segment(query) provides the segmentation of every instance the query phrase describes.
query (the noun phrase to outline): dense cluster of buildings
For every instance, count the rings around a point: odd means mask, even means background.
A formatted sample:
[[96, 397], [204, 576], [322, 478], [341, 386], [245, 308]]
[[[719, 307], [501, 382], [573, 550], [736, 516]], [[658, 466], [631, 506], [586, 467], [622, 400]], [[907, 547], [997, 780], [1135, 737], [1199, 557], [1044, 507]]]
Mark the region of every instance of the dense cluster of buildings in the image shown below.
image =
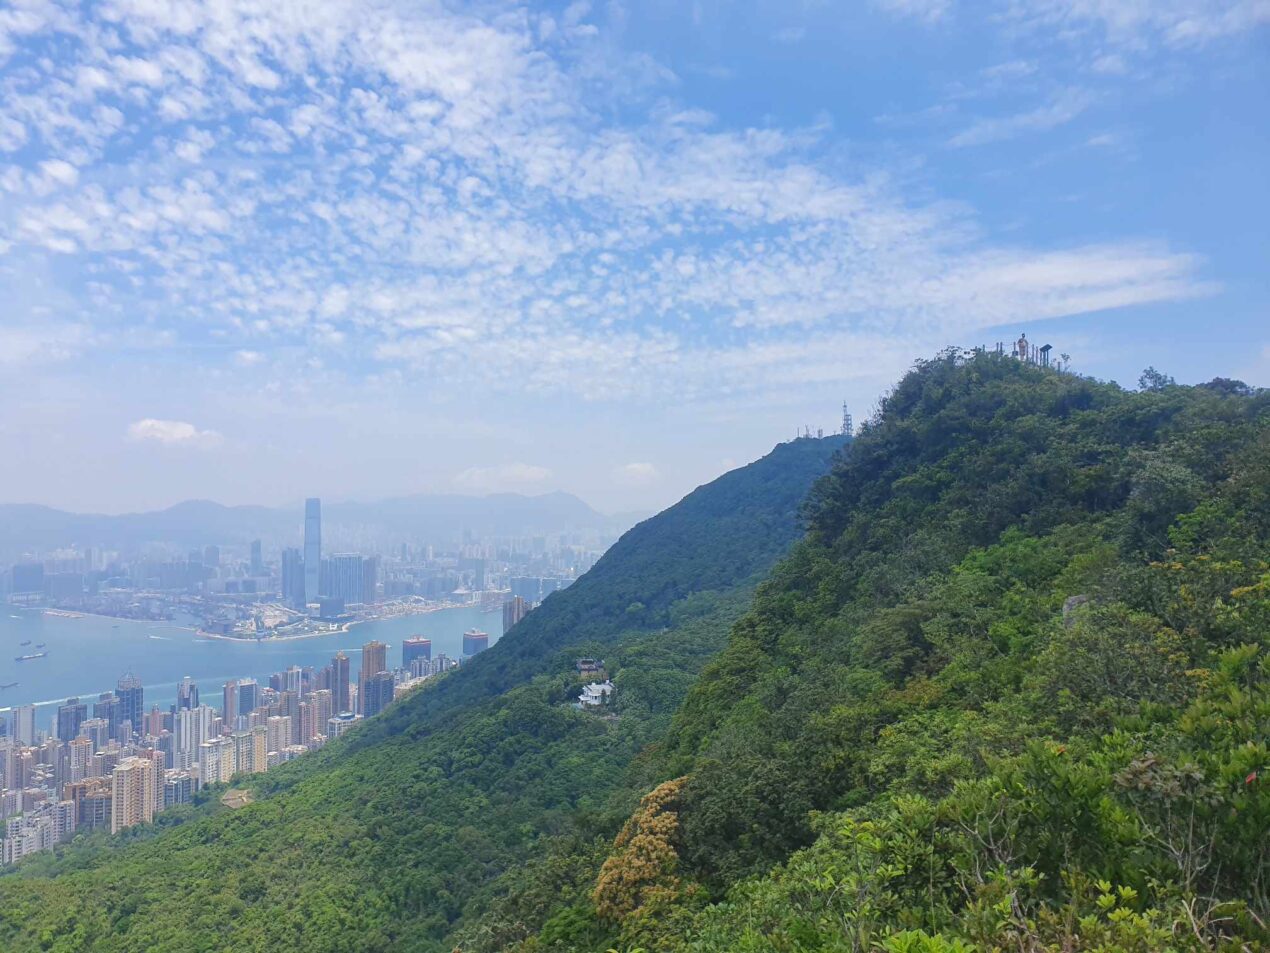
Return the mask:
[[0, 596], [10, 603], [143, 619], [168, 619], [184, 613], [203, 617], [205, 628], [216, 634], [265, 634], [280, 626], [375, 617], [397, 602], [483, 603], [493, 600], [517, 600], [527, 609], [568, 584], [593, 564], [599, 553], [583, 546], [549, 545], [545, 536], [496, 541], [467, 540], [442, 553], [427, 545], [413, 547], [404, 543], [385, 555], [324, 551], [321, 500], [306, 499], [302, 544], [274, 549], [267, 561], [264, 543], [257, 538], [246, 548], [208, 546], [176, 554], [167, 547], [149, 547], [140, 552], [123, 553], [86, 547], [25, 554], [7, 568], [0, 567]]
[[[59, 706], [47, 732], [37, 730], [34, 705], [13, 708], [5, 737], [0, 737], [0, 820], [4, 825], [0, 862], [10, 864], [71, 837], [77, 831], [102, 829], [114, 832], [152, 820], [156, 813], [191, 800], [204, 785], [228, 781], [236, 775], [259, 773], [318, 748], [364, 718], [376, 716], [401, 693], [460, 664], [460, 660], [432, 654], [431, 640], [415, 635], [401, 645], [401, 665], [390, 667], [387, 644], [374, 640], [362, 646], [360, 672], [353, 680], [349, 655], [339, 651], [324, 668], [292, 666], [261, 683], [250, 677], [224, 683], [217, 708], [201, 698], [198, 685], [188, 677], [177, 686], [177, 701], [166, 710], [145, 706], [143, 685], [133, 674], [119, 678], [116, 688], [93, 699], [69, 698]], [[474, 655], [488, 646], [488, 634], [472, 629], [464, 635], [464, 655]]]

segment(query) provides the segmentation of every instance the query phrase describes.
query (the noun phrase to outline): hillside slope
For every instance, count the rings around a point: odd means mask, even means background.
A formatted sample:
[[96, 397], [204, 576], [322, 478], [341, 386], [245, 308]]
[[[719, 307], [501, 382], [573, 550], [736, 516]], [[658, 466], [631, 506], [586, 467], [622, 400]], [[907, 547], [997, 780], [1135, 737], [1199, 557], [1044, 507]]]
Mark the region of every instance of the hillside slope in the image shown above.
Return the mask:
[[[724, 644], [730, 623], [744, 611], [753, 585], [797, 538], [799, 503], [846, 440], [796, 440], [690, 494], [677, 505], [629, 531], [580, 581], [549, 598], [490, 650], [322, 750], [250, 781], [259, 800], [233, 813], [210, 808], [159, 815], [167, 830], [137, 830], [125, 839], [81, 839], [58, 858], [38, 858], [0, 880], [0, 948], [7, 950], [440, 950], [455, 925], [486, 906], [497, 879], [547, 842], [585, 843], [613, 834], [643, 784], [638, 753], [662, 734], [700, 667]], [[595, 718], [569, 707], [580, 685], [572, 660], [583, 653], [603, 656], [619, 689], [618, 719]]]
[[[1270, 395], [1225, 380], [1194, 388], [1157, 385], [1136, 393], [988, 354], [966, 357], [954, 352], [924, 363], [898, 385], [844, 460], [812, 491], [808, 535], [760, 588], [725, 649], [703, 672], [650, 760], [656, 786], [604, 851], [566, 850], [536, 863], [485, 916], [490, 936], [509, 910], [531, 925], [518, 947], [525, 950], [900, 951], [1251, 950], [1270, 942]], [[473, 929], [468, 949], [495, 949]]]

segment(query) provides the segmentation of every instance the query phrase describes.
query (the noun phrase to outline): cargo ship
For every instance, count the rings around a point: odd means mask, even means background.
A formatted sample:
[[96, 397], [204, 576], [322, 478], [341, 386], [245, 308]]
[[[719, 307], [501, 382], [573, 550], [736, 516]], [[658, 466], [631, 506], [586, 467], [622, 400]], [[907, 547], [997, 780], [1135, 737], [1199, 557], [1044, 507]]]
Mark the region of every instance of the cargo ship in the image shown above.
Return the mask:
[[23, 661], [41, 658], [47, 656], [48, 652], [39, 652], [35, 653], [17, 656], [15, 657], [15, 661]]

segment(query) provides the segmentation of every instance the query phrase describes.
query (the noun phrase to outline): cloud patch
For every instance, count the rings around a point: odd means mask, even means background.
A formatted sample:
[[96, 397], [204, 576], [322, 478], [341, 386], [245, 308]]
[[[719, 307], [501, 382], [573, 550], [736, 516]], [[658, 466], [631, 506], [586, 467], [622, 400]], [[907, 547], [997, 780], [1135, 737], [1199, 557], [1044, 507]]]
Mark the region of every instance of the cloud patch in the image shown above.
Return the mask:
[[552, 477], [552, 471], [545, 467], [519, 462], [483, 467], [470, 467], [455, 475], [453, 482], [456, 487], [467, 492], [486, 493], [512, 491], [539, 488]]
[[224, 441], [222, 435], [215, 430], [203, 430], [188, 422], [151, 418], [145, 418], [128, 425], [127, 436], [129, 440], [142, 443], [153, 443], [168, 447], [184, 447], [206, 449], [218, 446]]

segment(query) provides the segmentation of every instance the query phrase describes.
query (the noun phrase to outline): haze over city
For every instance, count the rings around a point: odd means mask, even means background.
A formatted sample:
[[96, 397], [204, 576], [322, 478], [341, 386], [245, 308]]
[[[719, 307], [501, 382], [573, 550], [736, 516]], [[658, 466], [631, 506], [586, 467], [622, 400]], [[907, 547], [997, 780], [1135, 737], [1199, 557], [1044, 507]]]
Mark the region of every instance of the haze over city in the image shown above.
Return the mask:
[[21, 0], [0, 16], [0, 394], [0, 501], [38, 502], [90, 513], [153, 509], [191, 498], [295, 506], [307, 495], [367, 501], [417, 492], [572, 491], [603, 512], [651, 511], [807, 426], [835, 429], [843, 399], [862, 417], [917, 355], [1017, 338], [1052, 344], [1078, 371], [1131, 384], [1148, 364], [1190, 383], [1223, 375], [1270, 383], [1267, 319], [1266, 5], [1248, 0], [1150, 3], [912, 0], [850, 4], [480, 4], [67, 3]]

